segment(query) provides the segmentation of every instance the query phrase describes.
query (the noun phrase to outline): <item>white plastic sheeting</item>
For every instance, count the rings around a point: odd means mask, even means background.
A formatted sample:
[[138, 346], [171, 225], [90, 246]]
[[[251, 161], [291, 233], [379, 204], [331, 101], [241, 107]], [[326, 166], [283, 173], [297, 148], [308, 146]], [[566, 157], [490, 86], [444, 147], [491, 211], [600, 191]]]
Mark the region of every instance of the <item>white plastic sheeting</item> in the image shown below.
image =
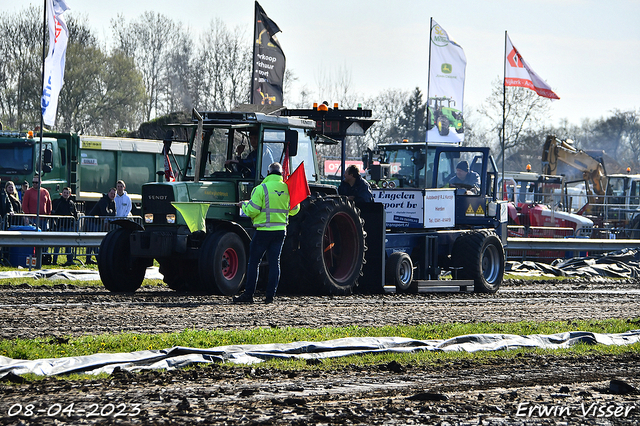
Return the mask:
[[[5, 279], [26, 277], [31, 278], [56, 280], [60, 279], [89, 281], [100, 280], [99, 272], [97, 270], [85, 269], [78, 270], [66, 269], [48, 269], [34, 270], [30, 271], [26, 269], [16, 269], [18, 270], [4, 271], [0, 272], [0, 279]], [[158, 267], [151, 267], [146, 269], [145, 279], [154, 279], [161, 280], [163, 279], [163, 275], [159, 273]]]
[[532, 335], [486, 334], [465, 335], [443, 340], [419, 340], [397, 337], [379, 337], [347, 338], [318, 342], [298, 342], [283, 344], [242, 345], [224, 346], [206, 349], [182, 347], [175, 347], [167, 349], [110, 354], [102, 353], [86, 356], [32, 360], [18, 360], [0, 356], [0, 378], [10, 373], [17, 375], [29, 373], [50, 376], [74, 373], [98, 374], [103, 372], [110, 374], [116, 368], [129, 371], [182, 368], [197, 363], [229, 362], [239, 364], [255, 364], [273, 358], [290, 359], [317, 359], [376, 353], [431, 351], [464, 351], [469, 352], [507, 350], [522, 348], [540, 348], [555, 349], [569, 347], [578, 343], [610, 345], [626, 345], [640, 342], [640, 329], [614, 335], [577, 331], [545, 335], [536, 334]]

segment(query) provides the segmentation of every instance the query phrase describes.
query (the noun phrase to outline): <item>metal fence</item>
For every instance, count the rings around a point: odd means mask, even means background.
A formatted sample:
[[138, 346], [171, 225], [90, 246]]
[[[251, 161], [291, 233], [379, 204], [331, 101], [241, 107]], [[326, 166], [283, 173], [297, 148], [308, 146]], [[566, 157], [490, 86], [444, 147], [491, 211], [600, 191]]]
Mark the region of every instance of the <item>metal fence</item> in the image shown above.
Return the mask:
[[[95, 238], [87, 238], [86, 235], [99, 234], [103, 235], [116, 227], [111, 221], [118, 219], [127, 219], [142, 225], [143, 221], [141, 216], [113, 217], [81, 216], [77, 218], [70, 216], [42, 215], [38, 216], [29, 214], [16, 214], [7, 216], [0, 220], [0, 230], [5, 231], [36, 232], [51, 233], [52, 238], [40, 238], [40, 243], [33, 247], [27, 245], [13, 244], [9, 245], [5, 240], [5, 246], [0, 251], [2, 265], [17, 267], [34, 267], [39, 268], [43, 264], [57, 264], [64, 257], [64, 265], [92, 263], [94, 257], [98, 257], [98, 248], [95, 243], [82, 246], [82, 241], [95, 241]], [[43, 246], [43, 240], [49, 242], [60, 241], [65, 239], [66, 246]], [[70, 238], [64, 238], [64, 233], [68, 233]], [[80, 234], [85, 234], [85, 238], [80, 238]]]

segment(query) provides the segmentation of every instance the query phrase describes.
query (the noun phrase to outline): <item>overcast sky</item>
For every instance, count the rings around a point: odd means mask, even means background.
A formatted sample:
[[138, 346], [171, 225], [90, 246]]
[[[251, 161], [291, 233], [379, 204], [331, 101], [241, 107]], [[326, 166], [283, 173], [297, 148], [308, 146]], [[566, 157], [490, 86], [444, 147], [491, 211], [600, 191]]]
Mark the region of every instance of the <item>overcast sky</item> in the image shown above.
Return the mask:
[[[427, 84], [429, 19], [433, 17], [464, 50], [467, 57], [465, 92], [465, 109], [478, 106], [490, 95], [493, 81], [503, 78], [504, 44], [505, 30], [527, 62], [562, 99], [551, 104], [552, 124], [558, 125], [562, 118], [579, 125], [584, 118], [594, 119], [609, 115], [616, 108], [623, 110], [640, 108], [640, 0], [484, 0], [433, 1], [419, 0], [260, 0], [260, 4], [268, 15], [282, 30], [278, 37], [287, 59], [287, 67], [313, 91], [321, 75], [335, 75], [346, 69], [350, 73], [353, 91], [365, 98], [389, 88], [411, 90], [418, 86], [426, 94]], [[203, 32], [214, 18], [221, 18], [231, 30], [240, 25], [251, 38], [254, 7], [254, 0], [106, 0], [66, 0], [73, 14], [84, 14], [98, 35], [105, 39], [111, 35], [109, 21], [121, 12], [130, 21], [148, 9], [182, 22], [195, 35]], [[30, 4], [43, 4], [32, 0], [4, 1], [3, 12], [14, 13]]]

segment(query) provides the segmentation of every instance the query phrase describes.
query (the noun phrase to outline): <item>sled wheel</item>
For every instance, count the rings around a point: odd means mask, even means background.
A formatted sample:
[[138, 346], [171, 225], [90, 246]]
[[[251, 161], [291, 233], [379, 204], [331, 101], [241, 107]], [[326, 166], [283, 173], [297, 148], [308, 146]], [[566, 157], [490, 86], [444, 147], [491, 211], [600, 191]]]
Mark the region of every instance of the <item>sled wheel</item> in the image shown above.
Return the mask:
[[146, 266], [142, 259], [132, 257], [130, 253], [130, 239], [131, 231], [123, 228], [120, 228], [110, 231], [101, 242], [98, 258], [98, 268], [102, 282], [105, 288], [112, 292], [134, 292], [140, 287], [144, 279], [146, 270]]
[[308, 215], [303, 223], [301, 244], [307, 268], [312, 273], [310, 278], [317, 292], [339, 295], [351, 294], [357, 285], [357, 281], [362, 272], [366, 247], [365, 240], [364, 224], [354, 203], [346, 197], [322, 197], [310, 203]]
[[385, 276], [386, 274], [386, 285], [392, 285], [396, 287], [396, 291], [400, 293], [407, 292], [411, 290], [413, 279], [413, 264], [409, 255], [403, 252], [393, 252], [387, 260]]
[[466, 233], [457, 238], [454, 244], [452, 255], [454, 265], [459, 266], [462, 268], [458, 273], [458, 278], [463, 279], [470, 279], [474, 281], [474, 291], [478, 293], [495, 293], [499, 288], [502, 282], [504, 275], [505, 258], [504, 249], [500, 240], [495, 232], [487, 230], [481, 230]]
[[199, 267], [200, 285], [201, 290], [210, 293], [218, 293], [226, 296], [237, 294], [240, 290], [246, 274], [247, 266], [246, 250], [241, 238], [233, 232], [219, 231], [207, 237], [200, 249]]

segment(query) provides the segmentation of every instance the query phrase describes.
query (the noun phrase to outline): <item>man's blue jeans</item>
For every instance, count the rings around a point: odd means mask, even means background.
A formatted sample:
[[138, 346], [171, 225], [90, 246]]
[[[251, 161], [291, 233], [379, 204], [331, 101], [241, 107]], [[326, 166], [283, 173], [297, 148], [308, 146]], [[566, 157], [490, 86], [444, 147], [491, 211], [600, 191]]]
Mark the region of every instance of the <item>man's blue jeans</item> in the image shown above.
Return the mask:
[[286, 230], [280, 231], [256, 231], [250, 244], [250, 250], [246, 284], [245, 289], [246, 294], [253, 295], [255, 291], [257, 283], [259, 267], [263, 255], [267, 252], [267, 260], [269, 265], [268, 284], [266, 292], [266, 297], [273, 297], [276, 292], [280, 276], [280, 256], [286, 233]]

